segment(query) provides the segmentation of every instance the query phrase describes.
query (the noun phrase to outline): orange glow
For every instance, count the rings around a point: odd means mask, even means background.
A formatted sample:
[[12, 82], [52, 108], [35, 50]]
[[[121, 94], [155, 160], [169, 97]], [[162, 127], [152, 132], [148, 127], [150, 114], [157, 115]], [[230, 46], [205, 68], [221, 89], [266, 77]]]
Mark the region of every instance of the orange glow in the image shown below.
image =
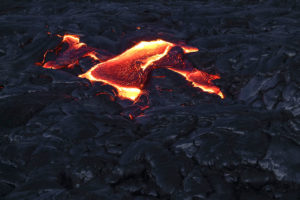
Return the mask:
[[[166, 57], [173, 47], [181, 47], [184, 54], [188, 53], [197, 52], [199, 48], [169, 42], [159, 39], [151, 41], [141, 41], [121, 54], [109, 59], [107, 58], [100, 59], [101, 55], [97, 54], [94, 48], [88, 47], [85, 43], [81, 43], [78, 35], [65, 34], [67, 35], [62, 36], [62, 43], [68, 43], [68, 48], [63, 53], [59, 54], [55, 61], [49, 61], [45, 63], [45, 59], [48, 52], [53, 52], [54, 50], [47, 50], [41, 63], [40, 63], [44, 68], [59, 69], [64, 67], [71, 68], [79, 63], [79, 59], [83, 57], [88, 57], [101, 63], [96, 64], [83, 74], [79, 75], [80, 78], [85, 78], [93, 82], [94, 81], [101, 82], [112, 86], [117, 89], [118, 95], [121, 99], [128, 99], [132, 101], [137, 101], [143, 92], [143, 89], [148, 78], [149, 72], [156, 68], [161, 67], [158, 61], [165, 57], [167, 58], [166, 62], [171, 66], [167, 68], [184, 76], [186, 80], [192, 82], [192, 86], [199, 88], [205, 92], [218, 94], [223, 100], [224, 96], [218, 87], [213, 84], [211, 80], [219, 79], [220, 77], [216, 75], [211, 75], [196, 69], [187, 68], [185, 62], [176, 62], [181, 63], [182, 67], [178, 66], [172, 68], [172, 63], [178, 60], [182, 61], [182, 57], [180, 52], [174, 57]], [[56, 53], [61, 50], [60, 45], [55, 49]], [[108, 59], [105, 61], [102, 59]]]
[[[42, 62], [35, 64], [43, 66], [45, 68], [54, 69], [58, 69], [66, 67], [67, 68], [72, 68], [76, 65], [77, 65], [80, 58], [88, 56], [95, 60], [99, 60], [94, 52], [92, 48], [88, 47], [85, 43], [80, 42], [80, 37], [77, 35], [66, 34], [63, 36], [57, 35], [57, 36], [62, 38], [62, 40], [60, 44], [54, 49], [48, 50], [44, 53], [43, 60]], [[68, 47], [60, 56], [59, 55], [55, 61], [49, 61], [45, 63], [46, 57], [49, 52], [54, 52], [57, 54], [62, 49], [61, 45], [64, 43], [68, 43]]]
[[170, 47], [171, 46], [167, 46], [165, 50], [162, 54], [157, 54], [146, 59], [147, 60], [145, 64], [140, 66], [142, 67], [141, 68], [144, 70], [146, 70], [148, 66], [149, 66], [156, 61], [160, 60], [160, 59], [166, 55], [167, 55], [168, 51], [169, 53]]
[[170, 49], [174, 44], [161, 40], [156, 40], [148, 42], [144, 41], [137, 44], [123, 53], [111, 59], [96, 65], [86, 72], [85, 74], [79, 75], [79, 77], [88, 79], [92, 81], [97, 81], [106, 83], [116, 88], [118, 92], [118, 96], [124, 99], [129, 99], [135, 101], [142, 93], [142, 89], [147, 79], [147, 76], [149, 72], [145, 71], [147, 69], [156, 61], [160, 59], [168, 53]]
[[79, 77], [88, 79], [91, 81], [95, 81], [102, 82], [106, 84], [108, 84], [112, 86], [117, 89], [118, 93], [118, 96], [122, 99], [128, 99], [134, 101], [140, 96], [142, 92], [141, 89], [133, 87], [125, 87], [115, 83], [111, 81], [106, 81], [108, 80], [97, 78], [99, 79], [94, 78], [90, 73], [84, 73], [86, 74], [79, 75]]
[[180, 70], [172, 68], [168, 68], [171, 70], [183, 76], [184, 76], [187, 81], [192, 82], [192, 85], [199, 88], [205, 92], [212, 93], [219, 95], [222, 99], [224, 99], [224, 95], [223, 94], [218, 87], [214, 86], [212, 82], [212, 80], [220, 79], [221, 78], [217, 75], [213, 75], [203, 72], [196, 69], [189, 71]]
[[63, 36], [62, 42], [64, 42], [68, 43], [70, 48], [79, 49], [81, 47], [86, 45], [85, 43], [81, 43], [80, 40], [79, 36], [77, 35], [75, 35], [67, 34]]
[[181, 46], [181, 47], [183, 50], [185, 54], [199, 51], [199, 49], [195, 47]]
[[129, 114], [129, 117], [132, 121], [134, 118], [132, 114]]
[[94, 60], [99, 61], [101, 60], [97, 57], [95, 52], [90, 52], [86, 54], [82, 57], [89, 57], [93, 59]]
[[[142, 88], [146, 80], [144, 71], [156, 61], [157, 61], [168, 54], [172, 47], [177, 46], [175, 44], [158, 39], [153, 41], [143, 41], [137, 44], [123, 53], [105, 62], [96, 65], [84, 74], [78, 76], [93, 81], [97, 81], [104, 82], [117, 88], [119, 97], [135, 100], [139, 97]], [[211, 80], [219, 78], [217, 75], [210, 75], [211, 79], [204, 80], [206, 73], [198, 71], [190, 72], [182, 70], [181, 71], [170, 68], [170, 70], [177, 72], [186, 77], [187, 80], [193, 83], [193, 86], [201, 89], [206, 92], [218, 94], [221, 98], [225, 98], [218, 88], [212, 84]], [[193, 47], [181, 46], [184, 52], [195, 52], [199, 50]], [[125, 85], [131, 88], [124, 87]]]

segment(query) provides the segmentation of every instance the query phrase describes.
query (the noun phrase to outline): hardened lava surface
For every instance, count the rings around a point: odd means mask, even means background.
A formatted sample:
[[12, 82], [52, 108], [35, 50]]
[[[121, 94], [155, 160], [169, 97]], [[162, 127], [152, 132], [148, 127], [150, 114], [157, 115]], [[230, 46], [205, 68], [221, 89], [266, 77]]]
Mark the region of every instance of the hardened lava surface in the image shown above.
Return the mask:
[[[67, 0], [63, 1], [29, 0], [19, 1], [1, 0], [0, 11], [0, 199], [9, 200], [153, 200], [161, 199], [166, 200], [264, 200], [273, 199], [296, 200], [300, 195], [300, 10], [297, 0], [229, 1], [96, 1]], [[221, 79], [213, 81], [224, 92], [225, 100], [216, 95], [204, 93], [190, 85], [182, 76], [167, 69], [158, 69], [153, 72], [152, 77], [146, 84], [147, 93], [136, 104], [117, 98], [113, 87], [99, 83], [92, 83], [76, 76], [89, 69], [91, 60], [83, 59], [72, 69], [51, 70], [34, 65], [41, 61], [46, 50], [56, 47], [60, 40], [52, 34], [78, 34], [85, 43], [102, 50], [101, 55], [117, 55], [140, 41], [160, 38], [172, 42], [184, 42], [200, 50], [185, 57], [197, 68], [211, 74], [219, 74]]]

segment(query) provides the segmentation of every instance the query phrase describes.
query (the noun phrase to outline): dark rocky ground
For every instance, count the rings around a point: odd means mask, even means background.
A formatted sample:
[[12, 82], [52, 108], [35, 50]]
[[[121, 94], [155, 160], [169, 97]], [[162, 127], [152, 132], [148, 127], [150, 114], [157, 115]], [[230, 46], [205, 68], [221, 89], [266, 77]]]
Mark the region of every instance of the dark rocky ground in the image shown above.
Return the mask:
[[[135, 2], [56, 1], [25, 1], [1, 0], [0, 7], [0, 199], [9, 200], [75, 200], [162, 199], [183, 200], [206, 199], [213, 200], [242, 199], [256, 200], [279, 199], [291, 200], [299, 199], [300, 193], [300, 23], [299, 5], [296, 0], [252, 1], [185, 1]], [[172, 41], [184, 41], [188, 44], [198, 47], [200, 51], [189, 56], [196, 67], [210, 73], [219, 73], [222, 79], [215, 82], [227, 96], [223, 101], [215, 95], [206, 94], [194, 88], [179, 75], [164, 69], [156, 70], [152, 75], [167, 77], [150, 79], [148, 86], [150, 108], [143, 111], [144, 115], [130, 121], [128, 113], [137, 113], [139, 104], [134, 105], [113, 97], [113, 88], [99, 84], [92, 85], [86, 80], [77, 78], [72, 70], [47, 70], [33, 64], [40, 61], [45, 50], [56, 46], [60, 39], [46, 35], [48, 31], [55, 34], [72, 33], [81, 34], [84, 42], [91, 46], [104, 49], [117, 55], [137, 41], [159, 37]], [[98, 92], [106, 92], [112, 95], [105, 95]]]

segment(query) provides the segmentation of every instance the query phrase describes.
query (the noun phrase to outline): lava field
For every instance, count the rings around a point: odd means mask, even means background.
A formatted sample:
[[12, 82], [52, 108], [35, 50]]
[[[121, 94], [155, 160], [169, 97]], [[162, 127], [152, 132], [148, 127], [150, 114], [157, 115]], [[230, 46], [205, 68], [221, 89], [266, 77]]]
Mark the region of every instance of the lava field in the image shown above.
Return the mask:
[[[40, 0], [0, 0], [0, 199], [7, 200], [208, 200], [300, 200], [300, 3], [296, 0], [248, 0], [152, 1]], [[87, 76], [81, 76], [95, 66], [99, 66], [96, 76], [114, 81], [121, 69], [115, 66], [114, 71], [101, 71], [101, 66], [111, 67], [107, 63], [141, 42], [159, 40], [194, 47], [198, 50], [183, 55], [184, 48], [174, 48], [165, 60], [156, 60], [158, 64], [152, 66], [142, 80], [138, 79], [141, 73], [139, 68], [134, 75], [130, 70], [122, 73], [123, 77], [119, 83], [136, 86], [141, 90], [140, 98], [121, 98], [120, 91], [116, 86], [104, 81], [93, 81]], [[218, 89], [214, 94], [195, 86], [192, 78], [186, 79], [173, 65], [181, 65], [188, 62], [188, 70], [214, 77], [200, 82]], [[80, 41], [88, 45], [89, 57], [81, 50], [69, 55], [68, 47], [60, 44], [65, 33], [80, 36]], [[135, 68], [142, 65], [140, 60], [118, 61], [119, 66]], [[66, 67], [44, 67], [46, 63], [65, 63]], [[174, 59], [183, 58], [185, 62]], [[135, 54], [138, 59], [143, 55]]]

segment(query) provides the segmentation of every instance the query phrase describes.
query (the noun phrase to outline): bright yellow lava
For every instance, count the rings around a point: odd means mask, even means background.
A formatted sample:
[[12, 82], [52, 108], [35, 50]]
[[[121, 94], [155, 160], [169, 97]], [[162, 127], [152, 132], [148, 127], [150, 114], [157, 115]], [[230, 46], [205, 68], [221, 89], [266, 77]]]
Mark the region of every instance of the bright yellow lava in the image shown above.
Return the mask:
[[95, 78], [91, 75], [91, 71], [90, 71], [86, 73], [78, 76], [78, 77], [83, 78], [85, 78], [91, 81], [99, 81], [110, 85], [117, 89], [118, 95], [121, 99], [128, 99], [133, 101], [137, 100], [137, 98], [141, 95], [142, 91], [141, 89], [133, 87], [127, 87], [121, 86], [117, 84], [113, 83], [103, 79]]
[[[168, 68], [171, 70], [183, 76], [187, 81], [192, 82], [192, 85], [199, 88], [205, 92], [217, 94], [219, 96], [223, 99], [225, 98], [223, 94], [218, 87], [217, 87], [213, 85], [202, 84], [195, 82], [198, 80], [193, 80], [192, 77], [193, 76], [199, 77], [200, 81], [204, 73], [206, 74], [205, 72], [201, 72], [201, 71], [195, 69], [194, 71], [190, 72], [180, 70], [172, 68]], [[217, 75], [208, 75], [212, 78], [206, 81], [208, 82], [206, 83], [211, 84], [211, 80], [219, 79], [220, 77]]]
[[[161, 39], [151, 41], [142, 41], [125, 51], [121, 54], [102, 62], [97, 56], [97, 53], [93, 50], [89, 51], [81, 57], [89, 57], [100, 62], [87, 71], [86, 73], [79, 75], [79, 77], [88, 79], [91, 81], [98, 81], [113, 86], [117, 90], [119, 98], [136, 101], [142, 93], [142, 90], [146, 81], [147, 77], [149, 71], [144, 71], [154, 65], [156, 61], [161, 59], [168, 54], [173, 47], [178, 46], [182, 48], [184, 53], [188, 53], [197, 52], [199, 48], [168, 42]], [[187, 81], [192, 82], [193, 86], [197, 87], [206, 92], [210, 93], [214, 93], [218, 95], [223, 99], [224, 97], [223, 93], [210, 81], [221, 78], [217, 75], [211, 75], [196, 69], [190, 71], [184, 68], [180, 69], [170, 67], [169, 69], [185, 77]], [[67, 53], [65, 59], [58, 60], [63, 64], [55, 61], [51, 61], [44, 63], [47, 52], [52, 52], [55, 50], [47, 50], [45, 54], [42, 63], [44, 68], [48, 68], [57, 69], [65, 67], [72, 67], [78, 63], [79, 56], [74, 62], [74, 58]], [[66, 42], [69, 46], [69, 50], [79, 50], [82, 47], [87, 45], [84, 43], [80, 42], [80, 37], [77, 35], [67, 34], [62, 37], [62, 42]], [[172, 65], [172, 61], [170, 61], [170, 65]]]

